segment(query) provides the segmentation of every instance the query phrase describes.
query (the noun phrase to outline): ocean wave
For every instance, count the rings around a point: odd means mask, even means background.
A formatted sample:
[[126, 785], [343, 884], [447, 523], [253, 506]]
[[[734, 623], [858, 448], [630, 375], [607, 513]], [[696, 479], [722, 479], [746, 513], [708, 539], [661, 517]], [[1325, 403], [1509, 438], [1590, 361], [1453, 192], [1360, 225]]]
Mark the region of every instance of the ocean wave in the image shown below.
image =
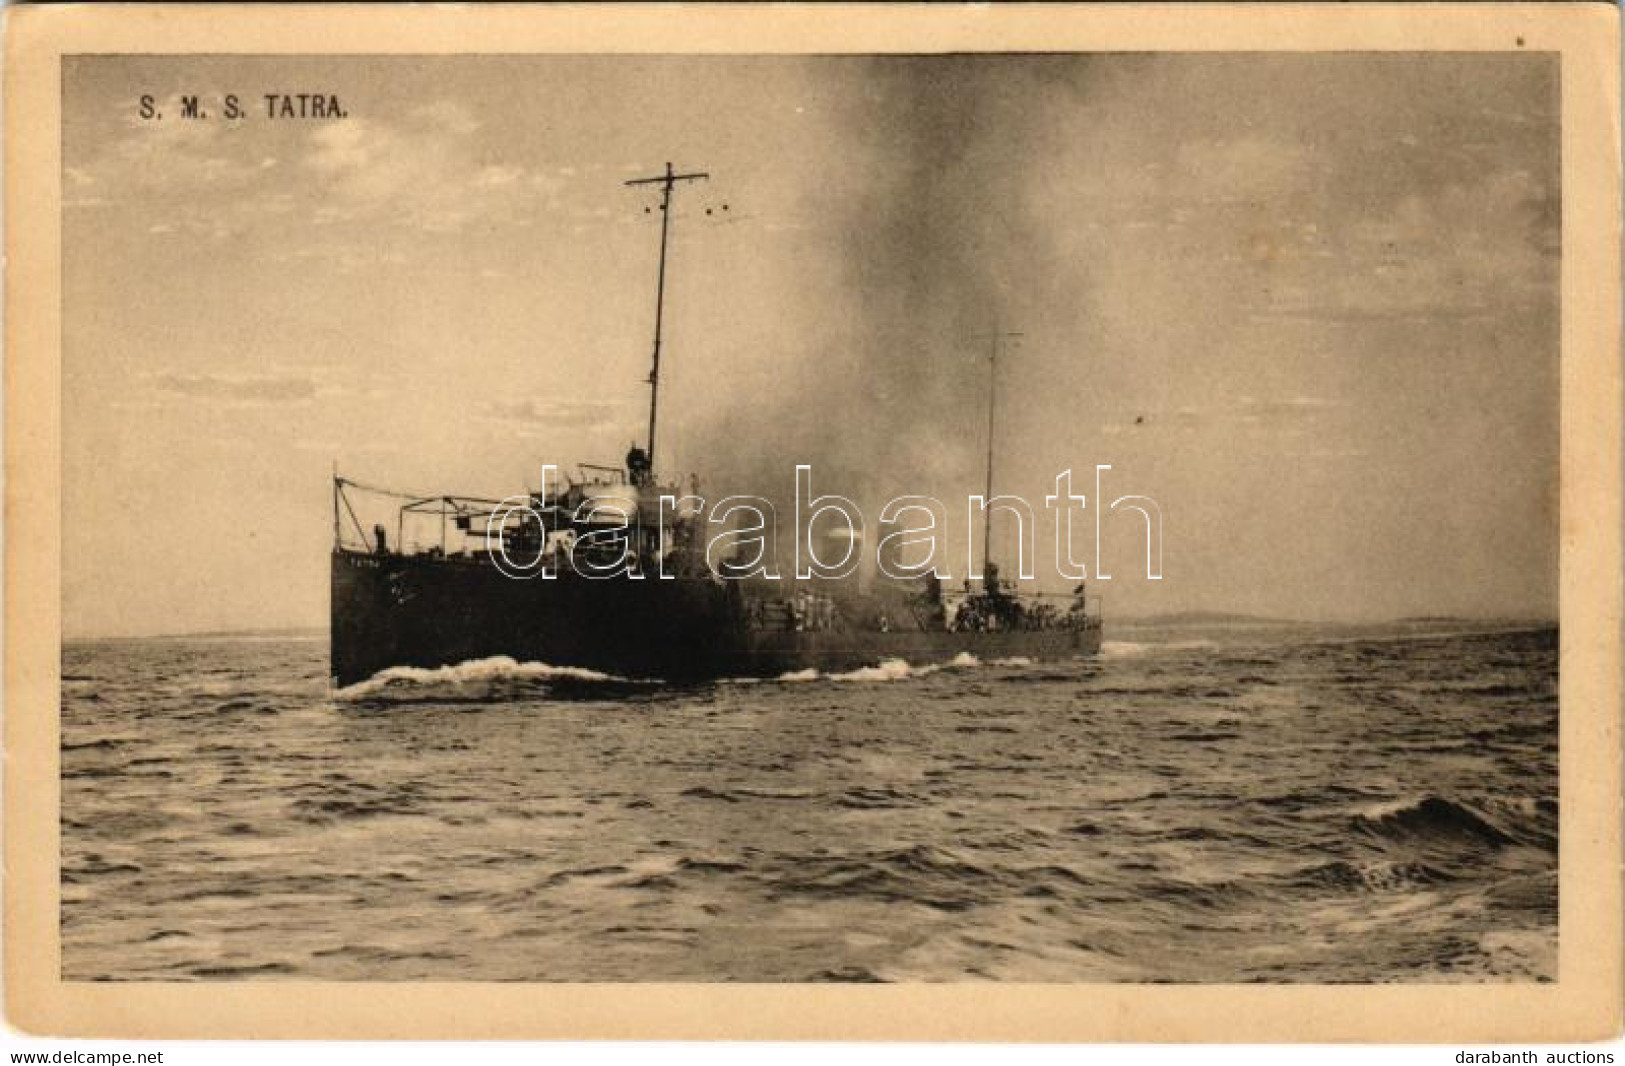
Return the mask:
[[422, 686], [459, 685], [467, 683], [512, 680], [637, 683], [630, 679], [580, 667], [556, 666], [539, 662], [520, 662], [508, 656], [496, 656], [435, 668], [424, 668], [404, 666], [385, 669], [367, 680], [336, 690], [334, 697], [345, 701], [363, 698], [394, 689]]
[[130, 743], [129, 739], [121, 738], [104, 738], [96, 740], [78, 743], [62, 742], [60, 750], [64, 752], [75, 751], [108, 750]]
[[826, 675], [828, 680], [847, 682], [869, 682], [902, 680], [918, 676], [923, 676], [921, 672], [930, 668], [924, 666], [918, 671], [905, 660], [897, 659], [887, 659], [875, 666], [859, 668], [851, 671]]
[[[800, 683], [816, 681], [859, 682], [887, 682], [927, 677], [943, 670], [969, 668], [985, 665], [978, 657], [971, 653], [962, 651], [949, 661], [915, 666], [902, 659], [887, 659], [874, 666], [867, 666], [844, 672], [826, 673], [811, 667], [781, 674], [775, 680], [785, 683]], [[987, 665], [1006, 666], [1030, 665], [1031, 660], [1021, 657], [991, 660]], [[738, 679], [732, 683], [743, 683], [744, 679]]]
[[774, 883], [774, 894], [781, 896], [862, 899], [917, 904], [945, 911], [963, 911], [989, 900], [1009, 878], [948, 849], [929, 845], [914, 846], [834, 857], [818, 855], [800, 856], [786, 864]]
[[1212, 640], [1199, 639], [1184, 641], [1159, 642], [1103, 641], [1100, 650], [1100, 657], [1107, 659], [1135, 658], [1147, 655], [1169, 652], [1208, 650], [1216, 649], [1219, 645]]
[[1436, 795], [1377, 805], [1355, 813], [1354, 828], [1365, 836], [1392, 844], [1430, 846], [1450, 845], [1491, 850], [1520, 844], [1552, 850], [1556, 848], [1556, 806], [1531, 805], [1524, 809], [1514, 803], [1496, 804], [1492, 810]]
[[678, 794], [683, 797], [722, 802], [733, 804], [745, 801], [765, 799], [780, 800], [806, 800], [816, 798], [818, 793], [801, 790], [751, 788], [746, 787], [718, 788], [702, 785], [686, 789]]
[[1331, 889], [1352, 892], [1392, 892], [1436, 885], [1453, 879], [1450, 874], [1433, 866], [1419, 862], [1376, 861], [1356, 863], [1340, 859], [1299, 869], [1284, 879], [1287, 887], [1316, 890]]

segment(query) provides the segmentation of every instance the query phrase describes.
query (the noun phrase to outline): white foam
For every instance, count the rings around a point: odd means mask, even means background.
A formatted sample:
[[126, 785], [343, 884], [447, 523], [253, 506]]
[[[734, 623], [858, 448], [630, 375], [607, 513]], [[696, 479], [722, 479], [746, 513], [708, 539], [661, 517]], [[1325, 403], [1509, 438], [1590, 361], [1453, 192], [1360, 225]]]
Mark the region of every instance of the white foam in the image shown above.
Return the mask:
[[1215, 649], [1219, 646], [1211, 640], [1189, 640], [1188, 641], [1156, 642], [1104, 641], [1100, 649], [1101, 657], [1107, 659], [1133, 658], [1156, 653]]
[[[781, 674], [776, 680], [783, 682], [808, 682], [822, 680], [845, 682], [884, 682], [927, 677], [941, 670], [979, 667], [983, 662], [969, 651], [961, 651], [952, 659], [945, 662], [915, 666], [902, 659], [886, 659], [877, 665], [858, 668], [847, 672], [826, 674], [813, 667]], [[993, 664], [1015, 666], [1030, 665], [1030, 659], [1017, 658], [994, 660]]]
[[1358, 817], [1371, 821], [1378, 821], [1399, 813], [1407, 809], [1416, 807], [1422, 800], [1412, 797], [1393, 800], [1376, 802], [1355, 807], [1355, 812]]
[[869, 682], [902, 680], [915, 676], [914, 669], [903, 659], [886, 659], [876, 666], [860, 668], [849, 672], [828, 675], [829, 680], [848, 682]]
[[470, 682], [509, 679], [594, 681], [624, 682], [628, 679], [580, 667], [559, 666], [538, 662], [520, 662], [508, 656], [495, 656], [436, 668], [392, 667], [382, 671], [365, 681], [337, 690], [335, 696], [340, 699], [354, 699], [374, 694], [394, 686], [450, 684], [459, 685]]
[[946, 662], [923, 665], [912, 669], [910, 677], [925, 677], [946, 669], [955, 669], [979, 667], [983, 664], [978, 657], [967, 651], [961, 651], [953, 659]]

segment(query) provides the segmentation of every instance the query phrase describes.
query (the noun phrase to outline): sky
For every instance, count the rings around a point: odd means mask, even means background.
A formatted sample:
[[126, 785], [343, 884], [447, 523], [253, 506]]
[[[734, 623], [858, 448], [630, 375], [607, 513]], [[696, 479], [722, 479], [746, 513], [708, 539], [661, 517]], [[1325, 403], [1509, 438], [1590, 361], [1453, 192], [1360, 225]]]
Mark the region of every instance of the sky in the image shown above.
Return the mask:
[[[797, 462], [813, 465], [815, 491], [849, 494], [872, 515], [893, 495], [933, 494], [949, 505], [948, 570], [963, 574], [967, 496], [982, 489], [989, 330], [1020, 331], [999, 360], [996, 486], [1038, 506], [1065, 468], [1094, 509], [1093, 468], [1109, 463], [1104, 496], [1150, 495], [1164, 515], [1162, 580], [1145, 580], [1143, 520], [1117, 512], [1103, 518], [1106, 616], [1203, 609], [1321, 620], [1410, 616], [1556, 617], [1560, 207], [1558, 73], [1555, 58], [1524, 54], [1111, 55], [873, 57], [68, 57], [64, 67], [63, 191], [64, 621], [70, 637], [325, 624], [333, 473], [409, 491], [504, 496], [538, 486], [542, 463], [616, 462], [644, 431], [659, 219], [655, 194], [622, 183], [674, 164], [712, 177], [679, 190], [673, 217], [658, 453], [663, 474], [699, 473], [702, 493], [790, 494]], [[336, 94], [346, 118], [267, 119], [264, 93]], [[197, 94], [208, 118], [181, 119], [178, 95]], [[1093, 519], [1084, 520], [1077, 555], [1093, 563]], [[1044, 581], [1052, 533], [1046, 519], [1036, 531]], [[248, 109], [237, 121], [220, 117], [227, 92]], [[995, 557], [1013, 552], [1012, 530], [1000, 528]], [[163, 118], [139, 117], [144, 94]]]

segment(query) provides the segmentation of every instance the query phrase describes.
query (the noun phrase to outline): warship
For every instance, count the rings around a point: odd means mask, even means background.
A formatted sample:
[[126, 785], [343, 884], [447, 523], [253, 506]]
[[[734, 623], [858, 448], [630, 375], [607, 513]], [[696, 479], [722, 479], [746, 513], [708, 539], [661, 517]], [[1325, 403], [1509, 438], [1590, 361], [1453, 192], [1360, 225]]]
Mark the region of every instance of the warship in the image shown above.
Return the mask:
[[[712, 563], [701, 533], [704, 518], [693, 506], [673, 507], [687, 494], [658, 477], [655, 456], [668, 246], [674, 189], [710, 175], [676, 172], [669, 162], [661, 174], [624, 183], [659, 189], [660, 234], [647, 436], [618, 466], [582, 464], [574, 475], [506, 500], [456, 495], [399, 493], [334, 475], [330, 676], [334, 686], [351, 686], [393, 667], [433, 668], [498, 657], [625, 678], [678, 682], [737, 677], [772, 677], [806, 671], [838, 673], [899, 662], [913, 666], [976, 659], [1058, 660], [1096, 653], [1103, 637], [1099, 601], [1078, 588], [1063, 594], [1017, 593], [986, 556], [990, 527], [984, 527], [982, 578], [947, 591], [932, 574], [901, 580], [868, 572], [821, 580], [747, 576], [734, 558]], [[381, 521], [368, 533], [353, 498], [360, 494], [392, 502], [395, 538]], [[993, 335], [988, 402], [987, 496], [991, 500], [998, 337]], [[407, 521], [438, 523], [438, 540], [407, 544]]]

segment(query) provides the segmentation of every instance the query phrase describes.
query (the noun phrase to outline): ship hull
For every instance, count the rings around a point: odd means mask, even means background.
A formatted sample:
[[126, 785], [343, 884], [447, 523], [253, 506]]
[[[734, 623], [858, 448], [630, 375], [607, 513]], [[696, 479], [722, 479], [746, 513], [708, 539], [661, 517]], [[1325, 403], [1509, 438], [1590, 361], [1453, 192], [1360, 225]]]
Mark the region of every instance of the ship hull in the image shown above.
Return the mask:
[[377, 554], [340, 550], [332, 555], [331, 673], [334, 684], [347, 687], [394, 666], [430, 668], [497, 656], [595, 670], [622, 677], [674, 680], [772, 676], [808, 669], [839, 673], [898, 659], [915, 664], [947, 661], [964, 652], [981, 658], [1064, 659], [1099, 651], [1100, 627], [997, 632], [760, 630], [749, 625], [739, 584], [703, 578], [590, 580], [570, 573], [524, 581], [510, 579], [482, 560]]

